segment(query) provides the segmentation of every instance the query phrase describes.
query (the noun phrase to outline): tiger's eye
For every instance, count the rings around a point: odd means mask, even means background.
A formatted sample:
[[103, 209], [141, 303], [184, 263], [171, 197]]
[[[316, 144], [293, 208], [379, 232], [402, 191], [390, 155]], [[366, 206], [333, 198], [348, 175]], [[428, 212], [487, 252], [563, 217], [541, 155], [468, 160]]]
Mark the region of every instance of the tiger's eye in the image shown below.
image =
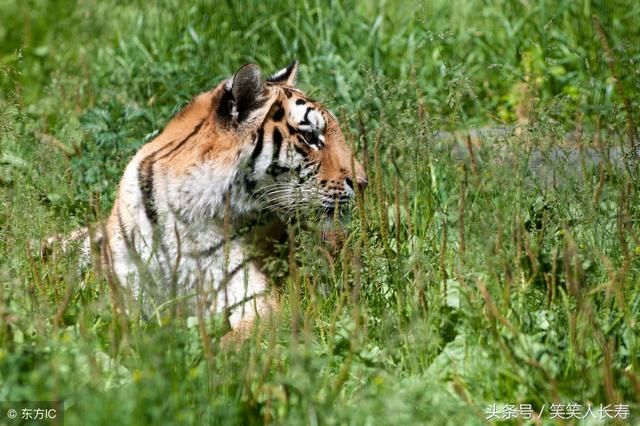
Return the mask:
[[318, 137], [315, 132], [311, 131], [304, 131], [301, 133], [303, 138], [308, 144], [313, 145], [317, 145], [318, 143]]

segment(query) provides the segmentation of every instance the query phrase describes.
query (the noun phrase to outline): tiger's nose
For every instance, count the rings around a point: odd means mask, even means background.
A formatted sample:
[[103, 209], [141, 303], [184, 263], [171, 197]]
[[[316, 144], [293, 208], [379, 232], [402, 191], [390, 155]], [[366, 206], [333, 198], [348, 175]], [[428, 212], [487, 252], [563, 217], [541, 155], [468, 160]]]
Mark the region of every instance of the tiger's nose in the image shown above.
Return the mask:
[[[368, 181], [366, 177], [360, 177], [360, 176], [356, 178], [356, 184], [358, 185], [358, 189], [360, 193], [364, 192], [368, 184]], [[346, 177], [345, 180], [347, 186], [353, 190], [354, 189], [353, 181], [351, 177]]]
[[368, 181], [366, 176], [364, 177], [358, 177], [356, 180], [359, 190], [362, 194], [366, 188], [368, 184]]

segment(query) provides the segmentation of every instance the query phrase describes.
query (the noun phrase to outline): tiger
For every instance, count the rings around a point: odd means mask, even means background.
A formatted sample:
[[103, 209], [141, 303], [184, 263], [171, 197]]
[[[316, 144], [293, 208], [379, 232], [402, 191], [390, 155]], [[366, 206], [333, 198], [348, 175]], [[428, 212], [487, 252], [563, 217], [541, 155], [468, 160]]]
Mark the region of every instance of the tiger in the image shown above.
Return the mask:
[[140, 148], [125, 168], [118, 187], [111, 212], [102, 231], [102, 263], [119, 285], [145, 306], [156, 306], [172, 297], [192, 298], [209, 315], [225, 312], [230, 330], [247, 330], [258, 319], [271, 314], [278, 306], [278, 297], [260, 263], [251, 253], [252, 245], [260, 245], [267, 236], [255, 232], [250, 239], [238, 231], [252, 226], [254, 217], [273, 214], [276, 231], [282, 231], [287, 222], [300, 217], [299, 212], [309, 211], [308, 220], [326, 223], [346, 213], [356, 196], [364, 191], [368, 181], [365, 171], [346, 142], [336, 117], [320, 103], [305, 95], [296, 85], [299, 63], [294, 61], [266, 79], [257, 64], [247, 64], [212, 89], [197, 96], [169, 121], [161, 133]]

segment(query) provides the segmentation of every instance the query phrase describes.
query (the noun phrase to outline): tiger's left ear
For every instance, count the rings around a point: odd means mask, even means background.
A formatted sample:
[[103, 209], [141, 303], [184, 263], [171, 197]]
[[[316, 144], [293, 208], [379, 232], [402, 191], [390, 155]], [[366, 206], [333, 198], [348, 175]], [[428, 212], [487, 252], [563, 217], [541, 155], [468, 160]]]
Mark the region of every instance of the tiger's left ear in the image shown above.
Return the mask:
[[253, 112], [264, 104], [266, 86], [260, 68], [254, 64], [246, 64], [235, 73], [232, 79], [226, 81], [223, 94], [217, 109], [217, 116], [222, 120], [237, 124], [242, 123]]
[[295, 60], [285, 68], [279, 71], [267, 79], [268, 82], [290, 86], [295, 86], [297, 78], [298, 68], [299, 62]]

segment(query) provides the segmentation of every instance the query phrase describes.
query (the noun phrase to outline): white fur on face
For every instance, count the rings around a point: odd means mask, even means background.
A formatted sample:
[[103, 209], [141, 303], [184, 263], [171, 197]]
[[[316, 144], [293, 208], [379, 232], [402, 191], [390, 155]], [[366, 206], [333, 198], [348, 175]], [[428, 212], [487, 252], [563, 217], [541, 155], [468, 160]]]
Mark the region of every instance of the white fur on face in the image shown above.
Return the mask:
[[320, 134], [324, 133], [326, 122], [321, 112], [314, 108], [308, 103], [298, 104], [298, 99], [290, 99], [289, 104], [289, 119], [300, 128], [305, 130], [314, 131]]

